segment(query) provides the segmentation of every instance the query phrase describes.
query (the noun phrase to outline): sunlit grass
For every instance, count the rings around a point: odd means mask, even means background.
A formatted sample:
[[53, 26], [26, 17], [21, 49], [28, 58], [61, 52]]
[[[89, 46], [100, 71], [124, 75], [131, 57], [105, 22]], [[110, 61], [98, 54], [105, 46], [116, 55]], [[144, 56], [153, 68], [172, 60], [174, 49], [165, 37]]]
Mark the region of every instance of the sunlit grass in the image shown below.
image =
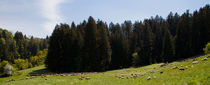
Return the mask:
[[[210, 59], [209, 58], [205, 61], [202, 61], [202, 59], [207, 56], [202, 56], [197, 58], [199, 63], [197, 64], [192, 64], [193, 60], [194, 59], [190, 59], [185, 61], [179, 61], [167, 64], [169, 65], [162, 67], [159, 66], [163, 63], [158, 64], [154, 64], [137, 68], [131, 68], [115, 70], [110, 71], [91, 74], [82, 75], [66, 76], [59, 76], [53, 75], [42, 78], [42, 76], [36, 76], [35, 78], [26, 80], [27, 75], [32, 72], [47, 73], [44, 66], [41, 66], [24, 70], [20, 71], [13, 76], [11, 77], [0, 78], [0, 85], [209, 85], [210, 83], [210, 62], [209, 64]], [[184, 71], [177, 69], [172, 69], [173, 66], [184, 67], [182, 68], [188, 67], [188, 69], [182, 70]], [[83, 79], [85, 80], [79, 80], [80, 76], [88, 77], [92, 78], [89, 80]], [[132, 73], [133, 74], [138, 74], [139, 76], [135, 78], [131, 78]], [[15, 81], [7, 82], [11, 79], [15, 79]], [[124, 79], [119, 78], [117, 78], [122, 76], [122, 74]], [[148, 77], [152, 78], [148, 81], [147, 79]]]

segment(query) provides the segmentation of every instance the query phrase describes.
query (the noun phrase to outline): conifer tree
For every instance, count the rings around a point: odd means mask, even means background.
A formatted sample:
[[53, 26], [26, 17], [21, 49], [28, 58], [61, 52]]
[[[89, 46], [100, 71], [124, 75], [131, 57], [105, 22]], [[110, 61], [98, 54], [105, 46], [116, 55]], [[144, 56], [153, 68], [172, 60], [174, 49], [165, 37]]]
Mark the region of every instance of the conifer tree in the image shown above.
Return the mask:
[[98, 47], [99, 47], [98, 43], [99, 37], [99, 33], [97, 27], [97, 26], [94, 19], [90, 16], [87, 23], [85, 30], [85, 37], [84, 35], [85, 44], [84, 51], [85, 53], [83, 61], [84, 69], [87, 71], [99, 71], [101, 70], [100, 66], [99, 62], [100, 63], [99, 51]]
[[162, 61], [165, 62], [169, 62], [175, 59], [174, 56], [175, 58], [175, 48], [173, 38], [169, 30], [169, 27], [167, 22], [164, 22], [163, 25], [164, 29], [163, 27], [164, 33], [163, 41], [162, 45], [163, 43], [162, 47], [163, 45], [161, 52]]
[[99, 42], [99, 52], [100, 56], [99, 56], [101, 60], [100, 65], [100, 69], [101, 67], [104, 72], [107, 68], [108, 70], [108, 67], [111, 61], [111, 56], [112, 52], [110, 44], [109, 34], [107, 26], [104, 22], [100, 21], [99, 20], [97, 24], [97, 28], [99, 31], [99, 37], [100, 35]]

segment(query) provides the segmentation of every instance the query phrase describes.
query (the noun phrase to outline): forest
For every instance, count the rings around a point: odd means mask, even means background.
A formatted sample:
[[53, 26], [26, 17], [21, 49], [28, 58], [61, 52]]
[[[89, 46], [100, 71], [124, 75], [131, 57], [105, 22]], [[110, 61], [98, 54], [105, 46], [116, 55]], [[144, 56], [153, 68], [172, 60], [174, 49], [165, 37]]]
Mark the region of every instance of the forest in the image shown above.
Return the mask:
[[[198, 55], [203, 54], [203, 49], [210, 40], [210, 5], [205, 5], [207, 6], [200, 8], [197, 12], [197, 10], [192, 13], [188, 10], [181, 15], [174, 13], [170, 12], [166, 19], [162, 18], [163, 17], [157, 15], [148, 19], [141, 21], [137, 21], [133, 23], [128, 20], [121, 24], [117, 23], [107, 23], [101, 20], [95, 20], [91, 15], [86, 22], [85, 20], [77, 25], [73, 21], [71, 25], [63, 23], [56, 25], [54, 30], [51, 36], [44, 38], [40, 38], [28, 37], [24, 35], [20, 32], [16, 32], [14, 35], [10, 32], [4, 29], [0, 29], [0, 61], [6, 63], [14, 64], [16, 68], [22, 69], [32, 67], [38, 65], [45, 64], [48, 69], [53, 72], [87, 72], [104, 71], [108, 70], [132, 67], [136, 67], [162, 62], [171, 62], [176, 60], [189, 58], [189, 57]], [[0, 65], [4, 65], [3, 63]], [[27, 64], [27, 66], [23, 66]]]
[[195, 11], [190, 14], [188, 9], [184, 14], [181, 15], [170, 13], [166, 19], [164, 19], [160, 16], [157, 15], [143, 21], [136, 21], [134, 24], [130, 21], [126, 21], [122, 24], [116, 23], [109, 23], [109, 25], [101, 20], [94, 20], [94, 18], [90, 16], [86, 22], [85, 20], [81, 23], [75, 26], [74, 21], [71, 25], [65, 24], [56, 25], [56, 26], [49, 40], [49, 44], [48, 53], [45, 64], [49, 70], [56, 72], [63, 72], [100, 71], [104, 71], [112, 69], [116, 69], [125, 68], [133, 66], [137, 67], [140, 66], [147, 65], [160, 62], [169, 62], [181, 59], [185, 59], [194, 56], [198, 55], [203, 53], [203, 49], [210, 40], [210, 6], [206, 5], [205, 7], [199, 9], [199, 11]]
[[44, 64], [44, 61], [47, 54], [48, 42], [48, 37], [47, 37], [44, 39], [38, 38], [34, 38], [32, 35], [30, 38], [25, 35], [21, 32], [16, 31], [14, 35], [12, 33], [5, 29], [0, 29], [0, 63], [0, 73], [3, 73], [3, 68], [4, 70], [5, 65], [10, 64], [14, 66], [18, 70], [20, 70], [33, 67], [36, 66]]

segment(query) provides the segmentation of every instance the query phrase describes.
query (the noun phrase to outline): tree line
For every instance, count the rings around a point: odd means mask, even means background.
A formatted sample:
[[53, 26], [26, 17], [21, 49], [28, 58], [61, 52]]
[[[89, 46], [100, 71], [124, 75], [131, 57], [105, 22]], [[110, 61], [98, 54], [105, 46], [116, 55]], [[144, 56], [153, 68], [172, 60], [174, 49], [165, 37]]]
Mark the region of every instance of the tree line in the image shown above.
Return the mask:
[[0, 73], [4, 72], [3, 71], [4, 66], [6, 66], [6, 64], [10, 64], [14, 66], [15, 68], [20, 69], [18, 70], [25, 69], [31, 67], [33, 67], [39, 65], [44, 64], [44, 61], [47, 53], [48, 43], [48, 37], [44, 38], [46, 39], [38, 38], [34, 38], [33, 36], [29, 37], [26, 37], [28, 36], [22, 34], [22, 32], [18, 32], [18, 31], [13, 35], [12, 33], [5, 29], [0, 28]]
[[32, 35], [30, 38], [25, 35], [22, 34], [22, 32], [18, 32], [18, 31], [13, 35], [12, 33], [5, 29], [0, 28], [0, 49], [1, 47], [0, 52], [0, 61], [6, 60], [10, 62], [13, 62], [14, 59], [19, 59], [17, 58], [26, 59], [31, 57], [29, 56], [33, 56], [37, 55], [37, 54], [40, 50], [47, 49], [48, 47], [48, 36], [46, 39], [38, 38], [34, 38]]
[[103, 71], [107, 70], [114, 69], [124, 68], [132, 66], [139, 66], [162, 62], [170, 62], [175, 60], [182, 59], [201, 54], [204, 52], [202, 50], [205, 46], [210, 40], [210, 9], [208, 4], [204, 7], [199, 9], [199, 11], [195, 11], [190, 14], [188, 9], [183, 15], [173, 14], [171, 11], [165, 20], [160, 16], [157, 15], [143, 21], [136, 21], [134, 24], [130, 21], [126, 21], [122, 24], [116, 23], [117, 24], [111, 23], [108, 26], [107, 23], [100, 20], [95, 21], [93, 17], [90, 16], [88, 20], [76, 25], [72, 22], [71, 26], [64, 24], [56, 25], [54, 30], [49, 40], [49, 45], [48, 54], [45, 62], [48, 69], [52, 71], [59, 72], [66, 72], [73, 71], [71, 72], [86, 71]]

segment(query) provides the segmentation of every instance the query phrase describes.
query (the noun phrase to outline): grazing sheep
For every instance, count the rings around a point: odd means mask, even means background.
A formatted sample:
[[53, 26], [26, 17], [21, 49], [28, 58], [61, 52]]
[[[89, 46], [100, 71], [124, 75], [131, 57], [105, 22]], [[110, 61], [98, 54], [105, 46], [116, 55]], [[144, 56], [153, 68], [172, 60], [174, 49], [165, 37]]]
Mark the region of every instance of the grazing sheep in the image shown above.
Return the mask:
[[164, 72], [162, 71], [159, 73], [162, 74]]
[[82, 75], [79, 79], [79, 80], [83, 80], [84, 77]]
[[121, 74], [121, 77], [124, 77], [124, 74]]
[[83, 80], [84, 79], [80, 77], [79, 80]]
[[197, 59], [195, 58], [193, 58], [193, 61], [197, 61]]
[[186, 69], [188, 69], [188, 66], [185, 66]]
[[161, 67], [163, 67], [169, 64], [165, 63], [161, 65], [159, 66]]
[[197, 62], [199, 61], [195, 61], [191, 63], [196, 64], [199, 63]]
[[203, 61], [207, 60], [207, 57], [206, 57], [201, 60]]
[[183, 68], [179, 68], [179, 70], [186, 70]]
[[30, 78], [28, 77], [26, 77], [26, 80]]
[[151, 78], [150, 75], [147, 79], [148, 80], [152, 79]]
[[131, 78], [137, 78], [137, 74], [131, 74]]
[[174, 67], [171, 68], [173, 69], [180, 68], [178, 66], [174, 66]]
[[91, 78], [90, 77], [86, 77], [86, 80], [90, 80]]

